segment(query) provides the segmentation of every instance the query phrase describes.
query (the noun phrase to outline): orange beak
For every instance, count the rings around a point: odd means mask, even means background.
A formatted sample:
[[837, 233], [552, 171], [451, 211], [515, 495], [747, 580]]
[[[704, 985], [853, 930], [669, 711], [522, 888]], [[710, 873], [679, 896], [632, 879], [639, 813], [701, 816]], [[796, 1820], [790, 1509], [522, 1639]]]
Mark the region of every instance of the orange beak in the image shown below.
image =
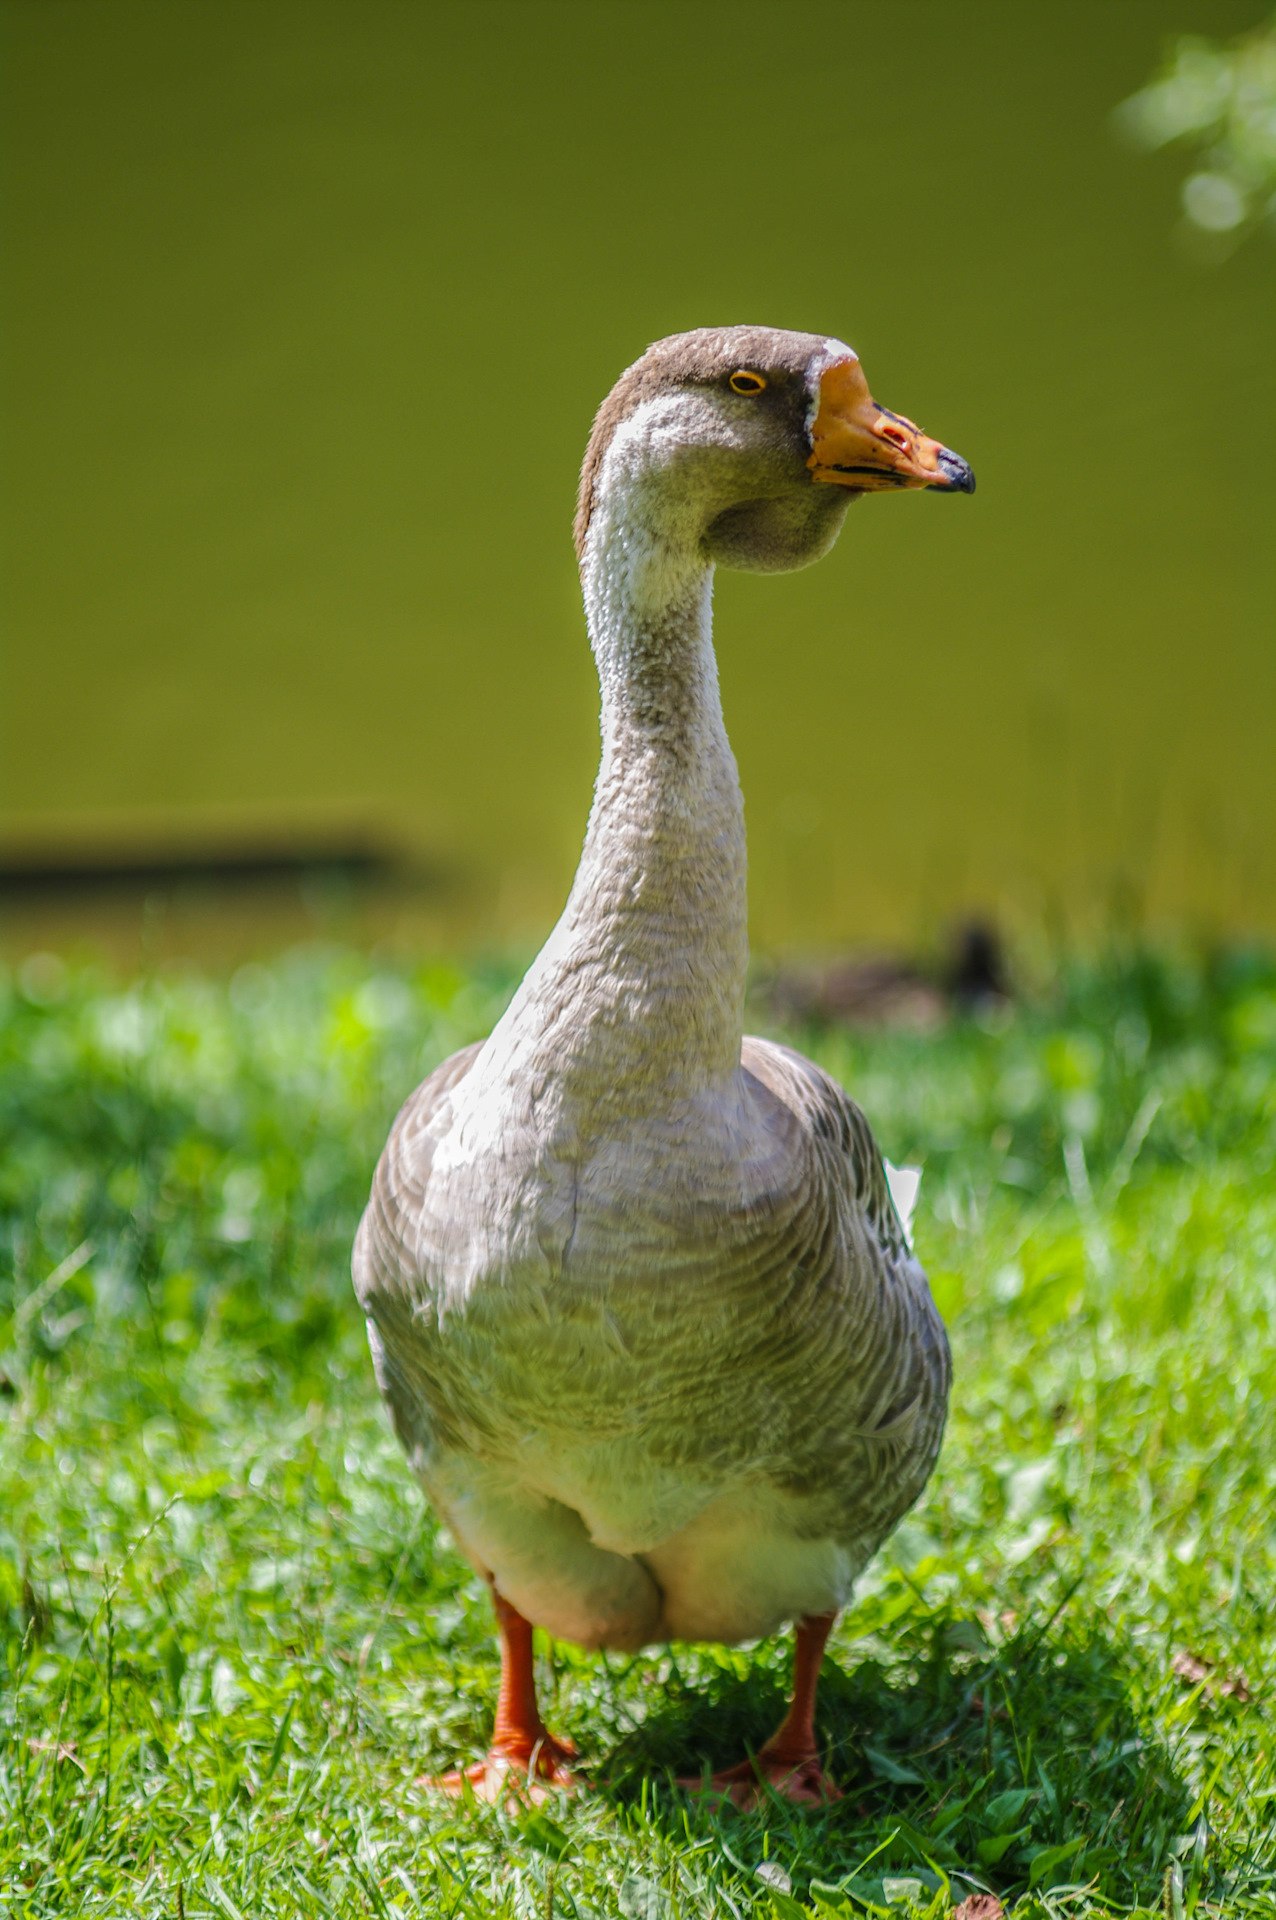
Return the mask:
[[858, 359], [848, 358], [827, 366], [820, 379], [818, 405], [810, 432], [811, 450], [807, 463], [815, 480], [864, 491], [912, 489], [930, 487], [944, 491], [974, 493], [976, 480], [968, 464], [958, 455], [922, 433], [914, 423], [874, 403]]

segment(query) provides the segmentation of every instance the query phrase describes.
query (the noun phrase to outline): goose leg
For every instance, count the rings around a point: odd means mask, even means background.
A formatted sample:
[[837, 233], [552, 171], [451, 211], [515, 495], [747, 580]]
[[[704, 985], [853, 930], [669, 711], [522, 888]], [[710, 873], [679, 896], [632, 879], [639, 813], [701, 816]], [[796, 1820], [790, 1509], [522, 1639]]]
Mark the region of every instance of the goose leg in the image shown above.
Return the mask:
[[792, 1701], [781, 1723], [757, 1754], [708, 1778], [681, 1778], [678, 1785], [725, 1799], [744, 1811], [764, 1800], [767, 1790], [798, 1804], [824, 1804], [842, 1797], [822, 1767], [816, 1743], [814, 1717], [819, 1670], [827, 1639], [837, 1616], [833, 1613], [806, 1617], [797, 1624]]
[[424, 1783], [460, 1796], [467, 1781], [479, 1797], [495, 1799], [521, 1785], [536, 1799], [547, 1787], [569, 1788], [578, 1784], [567, 1765], [577, 1751], [569, 1742], [556, 1740], [544, 1727], [536, 1698], [531, 1624], [493, 1588], [501, 1652], [501, 1677], [492, 1742], [485, 1760]]

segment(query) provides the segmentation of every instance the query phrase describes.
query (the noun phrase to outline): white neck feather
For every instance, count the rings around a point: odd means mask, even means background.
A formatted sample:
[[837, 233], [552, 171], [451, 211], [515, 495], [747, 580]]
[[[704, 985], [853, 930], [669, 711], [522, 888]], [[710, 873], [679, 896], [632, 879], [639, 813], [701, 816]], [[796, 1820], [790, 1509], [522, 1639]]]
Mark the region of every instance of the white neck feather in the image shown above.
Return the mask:
[[582, 565], [587, 622], [599, 672], [602, 706], [602, 757], [582, 857], [564, 914], [496, 1032], [485, 1056], [491, 1071], [527, 1074], [548, 1092], [624, 1115], [722, 1088], [739, 1070], [747, 948], [745, 836], [739, 783], [722, 716], [711, 633], [712, 568], [702, 550], [696, 503], [680, 489], [664, 488], [639, 416], [619, 430], [603, 471]]

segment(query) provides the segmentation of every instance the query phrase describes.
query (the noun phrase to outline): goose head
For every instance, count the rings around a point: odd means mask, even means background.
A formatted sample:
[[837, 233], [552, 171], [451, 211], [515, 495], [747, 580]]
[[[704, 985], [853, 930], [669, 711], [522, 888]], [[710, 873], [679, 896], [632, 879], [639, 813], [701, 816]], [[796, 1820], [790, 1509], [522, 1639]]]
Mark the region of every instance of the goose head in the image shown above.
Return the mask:
[[575, 531], [578, 556], [584, 561], [599, 520], [623, 523], [626, 540], [687, 552], [730, 567], [775, 571], [799, 568], [824, 555], [835, 541], [850, 503], [868, 493], [926, 488], [944, 492], [974, 492], [975, 478], [964, 459], [873, 399], [857, 354], [840, 339], [772, 328], [739, 326], [701, 329], [660, 340], [623, 374], [597, 414], [582, 472]]

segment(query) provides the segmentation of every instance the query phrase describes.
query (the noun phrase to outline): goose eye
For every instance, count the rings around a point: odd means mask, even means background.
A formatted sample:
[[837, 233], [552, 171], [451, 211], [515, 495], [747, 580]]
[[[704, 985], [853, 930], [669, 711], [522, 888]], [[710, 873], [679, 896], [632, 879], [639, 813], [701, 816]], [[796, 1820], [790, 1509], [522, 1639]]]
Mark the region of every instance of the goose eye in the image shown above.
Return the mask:
[[729, 385], [737, 393], [751, 396], [759, 394], [765, 389], [767, 382], [763, 376], [753, 371], [740, 369], [733, 372], [729, 377]]

